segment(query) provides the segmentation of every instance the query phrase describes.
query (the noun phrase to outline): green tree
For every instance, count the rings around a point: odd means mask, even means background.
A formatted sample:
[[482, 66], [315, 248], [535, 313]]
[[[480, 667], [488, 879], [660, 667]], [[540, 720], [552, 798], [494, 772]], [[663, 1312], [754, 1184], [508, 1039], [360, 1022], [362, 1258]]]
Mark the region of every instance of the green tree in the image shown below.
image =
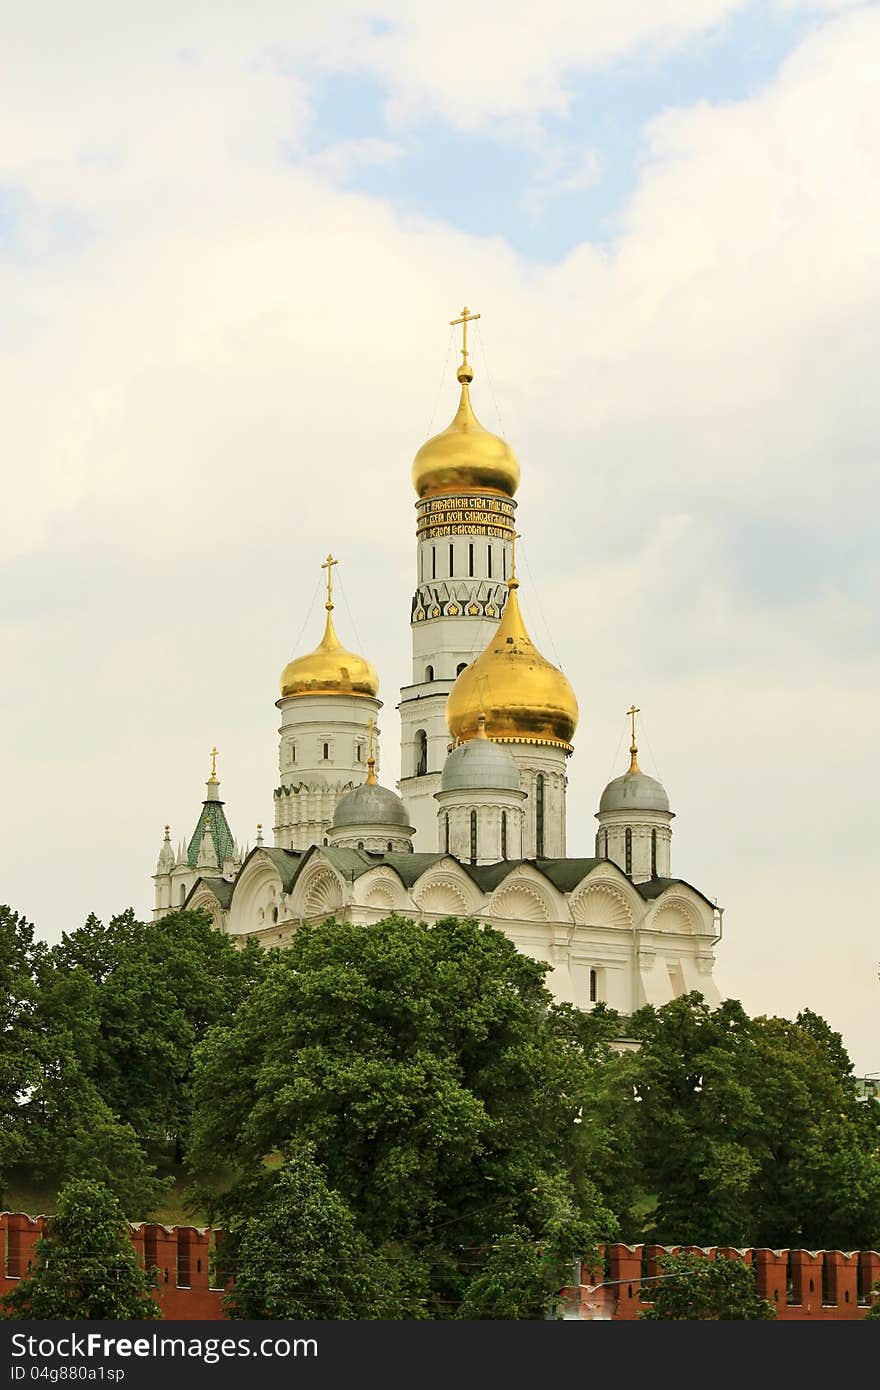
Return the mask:
[[161, 1147], [170, 1143], [180, 1157], [189, 1121], [193, 1050], [214, 1024], [230, 1016], [261, 969], [264, 954], [254, 942], [240, 951], [199, 912], [176, 912], [150, 924], [140, 923], [130, 911], [114, 918], [106, 928], [92, 916], [81, 930], [66, 935], [50, 953], [40, 1007], [48, 1062], [54, 1045], [59, 1054], [73, 1056], [118, 1120], [131, 1126], [141, 1143]]
[[640, 1300], [650, 1302], [652, 1306], [641, 1311], [639, 1317], [645, 1320], [768, 1320], [776, 1317], [774, 1306], [758, 1295], [754, 1274], [750, 1267], [738, 1260], [687, 1253], [662, 1256], [657, 1264], [662, 1278], [641, 1287]]
[[330, 1187], [350, 1209], [372, 1250], [402, 1249], [430, 1273], [432, 1310], [442, 1316], [459, 1303], [474, 1272], [472, 1251], [489, 1253], [498, 1233], [522, 1227], [538, 1240], [546, 1230], [534, 1189], [563, 1192], [579, 1219], [599, 1215], [593, 1227], [605, 1239], [614, 1235], [614, 1223], [589, 1179], [588, 1126], [576, 1123], [590, 1103], [591, 1068], [581, 1045], [564, 1035], [543, 980], [546, 967], [521, 954], [501, 933], [471, 921], [450, 920], [432, 925], [394, 918], [369, 926], [329, 923], [299, 929], [289, 949], [276, 953], [232, 1020], [216, 1028], [197, 1052], [191, 1162], [202, 1175], [236, 1166], [230, 1190], [211, 1202], [213, 1214], [230, 1230], [233, 1248], [244, 1226], [260, 1209], [267, 1162], [291, 1156], [293, 1144], [308, 1141]]
[[372, 1250], [344, 1199], [329, 1187], [309, 1145], [294, 1146], [285, 1165], [265, 1177], [265, 1193], [255, 1214], [246, 1221], [239, 1240], [234, 1288], [226, 1301], [232, 1317], [305, 1320], [334, 1319], [407, 1318], [420, 1315], [423, 1301], [406, 1285], [421, 1272], [411, 1264]]
[[21, 1102], [38, 1074], [34, 1018], [39, 992], [36, 978], [43, 950], [35, 940], [33, 924], [4, 904], [0, 909], [0, 1184], [6, 1179], [10, 1170], [22, 1157], [22, 1139], [19, 1120]]
[[755, 1142], [761, 1123], [760, 1107], [750, 1083], [754, 1069], [755, 1051], [748, 1017], [738, 1002], [727, 1000], [715, 1011], [696, 993], [685, 995], [658, 1009], [650, 1007], [638, 1011], [631, 1020], [632, 1035], [642, 1043], [634, 1062], [632, 1106], [637, 1110], [639, 1160], [645, 1187], [658, 1197], [649, 1237], [660, 1243], [743, 1245], [748, 1242], [752, 1216], [752, 1184], [760, 1165]]
[[3, 1317], [23, 1319], [150, 1319], [160, 1317], [158, 1306], [151, 1297], [152, 1277], [138, 1265], [129, 1230], [118, 1201], [103, 1184], [85, 1180], [70, 1181], [60, 1192], [58, 1215], [51, 1219], [48, 1234], [37, 1244], [35, 1268], [0, 1303]]
[[875, 1320], [880, 1320], [880, 1283], [874, 1285], [872, 1292], [873, 1301], [867, 1314], [865, 1315], [866, 1319]]

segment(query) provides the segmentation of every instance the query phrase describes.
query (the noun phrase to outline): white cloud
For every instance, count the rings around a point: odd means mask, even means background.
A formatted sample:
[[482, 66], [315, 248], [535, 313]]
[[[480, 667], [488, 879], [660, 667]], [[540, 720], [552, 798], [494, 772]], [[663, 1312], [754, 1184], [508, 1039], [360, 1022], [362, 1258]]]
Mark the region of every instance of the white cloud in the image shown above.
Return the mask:
[[[385, 779], [395, 775], [395, 690], [406, 678], [414, 535], [408, 469], [433, 407], [451, 307], [476, 303], [505, 422], [523, 463], [520, 513], [532, 572], [583, 712], [571, 774], [571, 852], [590, 850], [594, 808], [631, 699], [640, 704], [677, 812], [675, 868], [728, 906], [719, 980], [752, 1008], [815, 1006], [843, 1030], [862, 1067], [876, 1069], [874, 994], [849, 987], [877, 974], [866, 867], [875, 856], [871, 795], [880, 770], [868, 738], [878, 666], [868, 636], [877, 601], [857, 567], [867, 568], [867, 519], [876, 514], [876, 327], [880, 287], [873, 232], [880, 218], [880, 136], [871, 58], [880, 40], [880, 14], [867, 8], [817, 29], [764, 92], [740, 104], [666, 113], [648, 129], [639, 185], [611, 246], [580, 245], [560, 266], [528, 265], [500, 238], [476, 238], [343, 191], [302, 155], [309, 124], [309, 84], [281, 73], [265, 6], [246, 41], [244, 12], [174, 22], [174, 49], [214, 35], [189, 86], [151, 28], [132, 36], [125, 62], [114, 34], [89, 21], [95, 51], [75, 50], [71, 15], [58, 10], [57, 45], [38, 61], [20, 46], [0, 87], [0, 169], [31, 201], [23, 252], [0, 263], [0, 405], [6, 452], [1, 550], [7, 570], [0, 747], [5, 894], [49, 932], [150, 897], [146, 880], [166, 818], [179, 836], [192, 828], [212, 742], [218, 742], [231, 822], [242, 839], [270, 817], [275, 751], [275, 681], [306, 614], [319, 560], [332, 546], [363, 644], [383, 675]], [[299, 39], [325, 65], [370, 40], [354, 5]], [[635, 5], [597, 31], [605, 52], [637, 28]], [[86, 231], [71, 247], [51, 221], [56, 207], [75, 208]], [[446, 59], [424, 53], [429, 102], [438, 90]], [[492, 425], [492, 394], [478, 359], [477, 410]], [[523, 599], [536, 641], [551, 649], [527, 583]], [[437, 418], [454, 406], [450, 379]], [[681, 4], [678, 29], [700, 9]], [[339, 628], [355, 640], [344, 603]]]

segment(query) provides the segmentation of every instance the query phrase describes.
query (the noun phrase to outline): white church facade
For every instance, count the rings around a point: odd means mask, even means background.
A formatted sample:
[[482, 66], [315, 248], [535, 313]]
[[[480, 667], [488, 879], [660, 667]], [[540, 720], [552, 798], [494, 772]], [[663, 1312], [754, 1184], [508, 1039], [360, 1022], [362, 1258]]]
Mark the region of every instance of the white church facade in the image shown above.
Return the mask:
[[521, 951], [550, 965], [546, 983], [557, 999], [588, 1009], [601, 1000], [626, 1016], [645, 1003], [661, 1004], [688, 990], [699, 990], [711, 1004], [720, 999], [712, 974], [722, 912], [696, 888], [672, 875], [672, 814], [664, 787], [639, 769], [634, 707], [629, 768], [601, 792], [592, 857], [569, 857], [566, 836], [567, 770], [578, 720], [577, 699], [566, 677], [535, 649], [522, 619], [515, 566], [517, 459], [507, 442], [481, 427], [471, 407], [467, 327], [473, 316], [464, 310], [460, 405], [449, 427], [423, 445], [412, 464], [417, 501], [416, 586], [411, 608], [412, 683], [400, 690], [401, 762], [399, 793], [380, 785], [376, 775], [379, 678], [370, 662], [342, 647], [333, 625], [333, 557], [328, 555], [325, 633], [315, 650], [288, 663], [280, 677], [279, 782], [274, 792], [274, 838], [243, 855], [232, 838], [220, 792], [215, 759], [195, 832], [175, 854], [167, 827], [156, 870], [154, 918], [181, 907], [205, 909], [219, 931], [275, 946], [287, 944], [300, 924], [333, 917], [366, 925], [394, 912], [427, 921], [470, 916], [502, 930]]

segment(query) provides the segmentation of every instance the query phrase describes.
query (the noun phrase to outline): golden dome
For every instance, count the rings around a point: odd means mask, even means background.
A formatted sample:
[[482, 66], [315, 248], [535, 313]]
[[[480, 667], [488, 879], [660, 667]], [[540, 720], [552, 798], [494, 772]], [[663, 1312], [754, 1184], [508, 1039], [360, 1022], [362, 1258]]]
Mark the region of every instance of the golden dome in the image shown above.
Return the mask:
[[450, 732], [455, 740], [468, 740], [479, 736], [481, 715], [485, 715], [485, 730], [493, 741], [554, 745], [572, 751], [571, 741], [578, 722], [578, 705], [573, 689], [565, 676], [536, 650], [526, 630], [517, 598], [518, 581], [514, 578], [508, 582], [509, 594], [499, 626], [487, 647], [456, 679], [447, 701], [446, 716]]
[[470, 403], [469, 384], [473, 378], [472, 367], [466, 362], [458, 369], [458, 379], [462, 387], [459, 408], [452, 422], [447, 429], [425, 442], [415, 456], [412, 469], [413, 485], [420, 498], [471, 491], [486, 491], [513, 497], [519, 484], [520, 470], [515, 453], [504, 440], [488, 431], [477, 420]]
[[349, 695], [376, 698], [379, 686], [378, 676], [373, 666], [366, 659], [343, 648], [336, 634], [332, 618], [333, 602], [324, 603], [327, 615], [323, 638], [317, 650], [289, 662], [282, 673], [280, 685], [282, 697], [311, 694], [326, 695]]

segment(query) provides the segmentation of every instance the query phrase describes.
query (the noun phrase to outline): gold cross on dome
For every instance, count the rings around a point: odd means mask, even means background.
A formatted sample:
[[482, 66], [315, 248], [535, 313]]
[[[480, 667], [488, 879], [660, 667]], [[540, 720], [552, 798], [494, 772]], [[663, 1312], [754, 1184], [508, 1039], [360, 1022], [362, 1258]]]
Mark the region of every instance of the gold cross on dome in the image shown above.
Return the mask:
[[327, 570], [327, 606], [332, 608], [332, 568], [340, 562], [329, 553], [326, 559], [320, 567]]
[[461, 312], [461, 316], [454, 320], [450, 321], [450, 326], [454, 327], [461, 324], [463, 329], [462, 340], [462, 365], [466, 367], [468, 360], [467, 337], [467, 331], [468, 323], [480, 319], [481, 315], [478, 313], [474, 314], [470, 313], [468, 307], [464, 306]]
[[211, 751], [212, 764], [211, 773], [211, 781], [213, 782], [217, 781], [216, 770], [216, 760], [219, 755], [219, 750], [214, 746]]
[[627, 712], [627, 715], [631, 718], [632, 734], [632, 740], [634, 744], [636, 737], [635, 717], [641, 710], [633, 704]]

